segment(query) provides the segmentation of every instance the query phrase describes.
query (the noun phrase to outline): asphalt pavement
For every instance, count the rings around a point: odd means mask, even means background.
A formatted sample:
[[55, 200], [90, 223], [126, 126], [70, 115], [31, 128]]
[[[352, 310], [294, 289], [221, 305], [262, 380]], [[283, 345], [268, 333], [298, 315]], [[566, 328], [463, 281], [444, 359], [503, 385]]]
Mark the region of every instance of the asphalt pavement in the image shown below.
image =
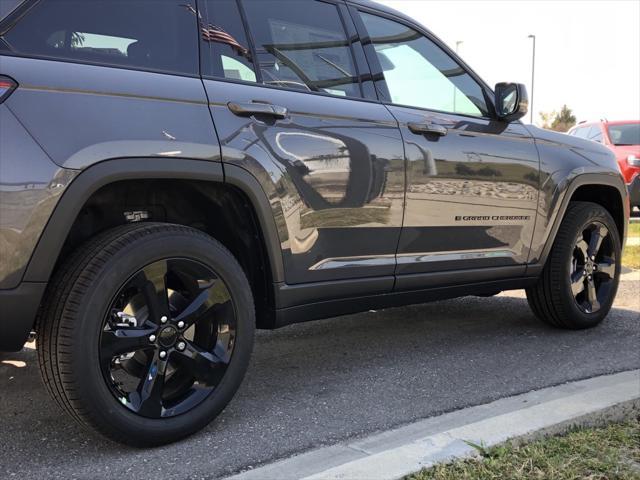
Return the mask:
[[472, 297], [347, 316], [295, 326], [272, 332], [259, 332], [252, 364], [240, 392], [221, 416], [201, 433], [174, 445], [148, 450], [137, 450], [110, 443], [74, 424], [48, 397], [38, 377], [35, 352], [28, 348], [17, 354], [0, 354], [0, 478], [39, 479], [63, 479], [86, 478], [184, 479], [217, 478], [297, 453], [405, 424], [434, 415], [565, 382], [640, 368], [640, 272], [625, 274], [614, 309], [602, 325], [592, 330], [573, 332], [556, 330], [539, 323], [532, 315], [520, 290], [491, 298]]

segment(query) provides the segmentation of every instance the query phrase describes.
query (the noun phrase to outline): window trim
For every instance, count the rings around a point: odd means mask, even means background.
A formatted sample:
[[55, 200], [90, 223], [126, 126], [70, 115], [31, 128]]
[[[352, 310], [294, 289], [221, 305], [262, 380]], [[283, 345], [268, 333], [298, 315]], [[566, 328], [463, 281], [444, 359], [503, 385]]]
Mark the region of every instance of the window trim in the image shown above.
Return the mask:
[[[468, 118], [486, 120], [494, 120], [498, 118], [495, 111], [494, 98], [495, 94], [485, 81], [481, 78], [441, 40], [423, 26], [387, 12], [356, 3], [352, 3], [346, 0], [350, 12], [363, 45], [373, 78], [380, 74], [384, 77], [380, 80], [373, 80], [379, 100], [384, 105], [401, 107]], [[436, 45], [466, 72], [481, 88], [487, 105], [488, 115], [479, 116], [427, 108], [411, 105], [397, 104], [380, 96], [382, 94], [391, 99], [382, 68], [376, 55], [371, 50], [371, 44], [363, 40], [370, 38], [360, 14], [361, 12], [384, 18], [401, 24], [418, 32]], [[386, 91], [380, 92], [377, 87], [383, 87]], [[519, 120], [513, 123], [522, 124]], [[380, 72], [379, 74], [373, 72]]]

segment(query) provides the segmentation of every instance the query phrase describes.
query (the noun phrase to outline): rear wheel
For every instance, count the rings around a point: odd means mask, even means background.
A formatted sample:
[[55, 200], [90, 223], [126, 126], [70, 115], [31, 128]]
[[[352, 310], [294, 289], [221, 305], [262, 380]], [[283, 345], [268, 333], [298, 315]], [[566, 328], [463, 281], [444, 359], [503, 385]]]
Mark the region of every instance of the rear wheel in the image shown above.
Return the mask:
[[221, 412], [237, 390], [248, 364], [253, 343], [255, 316], [250, 286], [238, 262], [220, 243], [199, 231], [182, 226], [161, 224], [138, 224], [116, 228], [91, 241], [78, 251], [60, 270], [53, 281], [39, 319], [38, 353], [44, 382], [58, 403], [76, 419], [116, 441], [137, 446], [147, 446], [168, 443], [193, 433], [206, 425]]
[[610, 311], [619, 284], [621, 253], [620, 241], [616, 225], [609, 213], [602, 206], [589, 202], [572, 202], [569, 206], [541, 276], [536, 285], [526, 290], [527, 298], [534, 314], [543, 321], [557, 327], [572, 329], [580, 329], [592, 327], [600, 323]]

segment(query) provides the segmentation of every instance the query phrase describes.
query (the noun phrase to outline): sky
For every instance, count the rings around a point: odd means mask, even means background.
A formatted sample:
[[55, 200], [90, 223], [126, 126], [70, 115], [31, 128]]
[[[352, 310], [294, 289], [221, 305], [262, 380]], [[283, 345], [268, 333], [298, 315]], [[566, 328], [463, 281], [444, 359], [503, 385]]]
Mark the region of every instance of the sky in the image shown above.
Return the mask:
[[526, 84], [531, 97], [532, 40], [530, 34], [536, 35], [536, 56], [533, 107], [533, 122], [540, 124], [539, 112], [559, 111], [564, 104], [571, 108], [579, 121], [606, 119], [611, 120], [640, 119], [640, 0], [377, 0], [406, 14], [426, 27], [455, 50], [457, 41], [459, 55], [490, 85], [503, 81], [513, 81]]

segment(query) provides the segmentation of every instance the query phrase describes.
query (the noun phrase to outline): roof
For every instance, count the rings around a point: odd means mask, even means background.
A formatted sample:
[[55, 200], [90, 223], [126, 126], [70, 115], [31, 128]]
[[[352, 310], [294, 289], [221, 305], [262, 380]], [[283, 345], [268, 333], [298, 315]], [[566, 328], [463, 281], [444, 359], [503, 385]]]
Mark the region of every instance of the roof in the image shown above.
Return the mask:
[[633, 124], [640, 123], [640, 120], [617, 120], [611, 121], [605, 119], [597, 120], [582, 121], [577, 124], [570, 129], [572, 130], [579, 127], [589, 126], [599, 124], [615, 125], [626, 124]]

